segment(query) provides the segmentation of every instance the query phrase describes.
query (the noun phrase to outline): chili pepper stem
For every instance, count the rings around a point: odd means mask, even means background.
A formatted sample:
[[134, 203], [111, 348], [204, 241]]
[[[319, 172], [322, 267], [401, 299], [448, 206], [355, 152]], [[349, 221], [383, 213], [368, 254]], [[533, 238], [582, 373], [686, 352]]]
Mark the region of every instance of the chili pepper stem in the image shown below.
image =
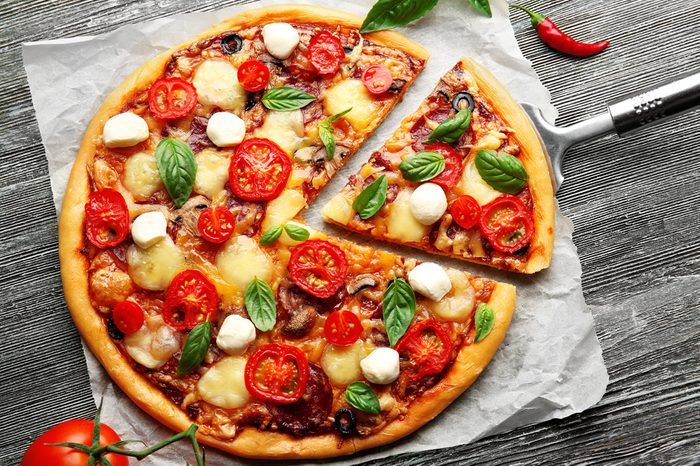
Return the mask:
[[528, 8], [520, 5], [509, 5], [513, 8], [519, 9], [527, 13], [530, 17], [532, 25], [536, 28], [540, 24], [548, 18], [544, 15], [534, 12]]

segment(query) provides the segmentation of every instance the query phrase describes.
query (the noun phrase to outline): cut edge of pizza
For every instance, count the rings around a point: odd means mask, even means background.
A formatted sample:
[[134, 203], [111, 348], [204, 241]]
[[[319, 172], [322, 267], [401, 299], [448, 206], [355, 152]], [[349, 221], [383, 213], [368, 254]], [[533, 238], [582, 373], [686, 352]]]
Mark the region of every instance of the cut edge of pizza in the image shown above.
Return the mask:
[[522, 273], [534, 273], [550, 266], [554, 240], [554, 200], [548, 160], [538, 136], [526, 114], [497, 79], [485, 68], [469, 58], [462, 58], [441, 80], [415, 113], [405, 118], [395, 133], [324, 207], [322, 213], [325, 220], [372, 237], [410, 246], [429, 252]]

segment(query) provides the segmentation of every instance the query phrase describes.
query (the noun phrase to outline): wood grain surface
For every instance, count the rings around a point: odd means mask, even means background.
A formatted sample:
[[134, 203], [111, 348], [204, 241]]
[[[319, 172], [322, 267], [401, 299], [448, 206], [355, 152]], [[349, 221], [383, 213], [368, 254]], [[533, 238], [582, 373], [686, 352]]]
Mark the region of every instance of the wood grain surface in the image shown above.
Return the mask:
[[[566, 180], [557, 197], [564, 213], [572, 219], [576, 228], [574, 237], [583, 265], [583, 289], [594, 316], [610, 377], [607, 393], [598, 405], [579, 415], [524, 428], [461, 447], [393, 457], [373, 464], [413, 465], [418, 464], [606, 463], [661, 463], [688, 464], [700, 462], [700, 198], [700, 113], [696, 112], [621, 140], [613, 136], [572, 149], [563, 167]], [[20, 42], [102, 33], [122, 25], [182, 12], [210, 10], [237, 2], [214, 0], [4, 0], [0, 2], [0, 343], [0, 368], [0, 465], [17, 464], [29, 442], [51, 425], [70, 418], [95, 414], [79, 340], [63, 301], [58, 265], [56, 220], [45, 159], [21, 59]], [[520, 45], [549, 90], [560, 113], [559, 124], [567, 124], [605, 110], [605, 104], [616, 97], [700, 66], [700, 2], [696, 0], [530, 0], [523, 3], [555, 18], [562, 28], [583, 40], [611, 39], [612, 47], [594, 59], [572, 59], [558, 55], [539, 42], [522, 12], [511, 15]]]

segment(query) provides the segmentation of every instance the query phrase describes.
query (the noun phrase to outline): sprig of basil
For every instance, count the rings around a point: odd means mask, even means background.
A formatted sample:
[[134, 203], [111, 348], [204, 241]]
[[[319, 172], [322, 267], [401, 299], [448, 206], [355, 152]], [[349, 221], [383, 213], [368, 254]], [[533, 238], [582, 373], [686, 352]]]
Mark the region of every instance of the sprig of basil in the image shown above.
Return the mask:
[[406, 180], [416, 182], [423, 182], [432, 179], [444, 171], [445, 167], [445, 160], [443, 155], [435, 151], [420, 151], [408, 157], [401, 162], [399, 166], [403, 176]]
[[288, 87], [278, 87], [267, 90], [263, 95], [261, 99], [264, 106], [270, 110], [283, 111], [292, 111], [303, 107], [315, 100], [314, 96], [293, 87]]
[[207, 352], [211, 342], [212, 326], [207, 317], [207, 320], [196, 325], [190, 332], [185, 342], [178, 365], [177, 372], [177, 376], [183, 376], [192, 372], [203, 360]]
[[366, 382], [356, 381], [348, 385], [345, 392], [345, 400], [354, 407], [362, 411], [374, 414], [379, 414], [381, 411], [379, 400], [376, 394], [373, 390]]
[[279, 238], [281, 234], [283, 229], [283, 224], [278, 226], [269, 228], [261, 237], [259, 242], [263, 245], [268, 246], [275, 242]]
[[446, 120], [436, 127], [427, 138], [426, 143], [432, 144], [438, 141], [449, 143], [454, 143], [461, 137], [470, 125], [472, 113], [469, 108], [464, 108], [458, 112], [455, 116]]
[[263, 331], [271, 330], [275, 325], [277, 316], [276, 303], [273, 291], [267, 283], [259, 278], [255, 277], [246, 287], [244, 295], [244, 303], [250, 319], [258, 330]]
[[197, 167], [193, 151], [187, 144], [179, 140], [171, 138], [164, 138], [158, 143], [155, 153], [159, 173], [170, 196], [177, 208], [180, 208], [188, 199], [192, 191], [197, 171]]
[[477, 307], [475, 315], [475, 330], [476, 328], [475, 342], [479, 342], [485, 338], [491, 331], [493, 327], [495, 319], [495, 314], [493, 309], [485, 303], [480, 303]]
[[329, 117], [319, 124], [318, 131], [319, 129], [319, 135], [325, 147], [327, 155], [327, 159], [330, 160], [334, 157], [336, 148], [335, 139], [332, 133], [332, 123], [352, 110], [352, 107], [351, 107], [343, 111]]
[[383, 206], [386, 199], [388, 183], [385, 175], [381, 175], [371, 183], [357, 196], [352, 205], [353, 209], [357, 212], [361, 219], [368, 219], [377, 213], [381, 208]]
[[299, 225], [293, 224], [284, 224], [284, 230], [291, 239], [295, 241], [303, 241], [307, 240], [310, 236], [309, 230]]
[[396, 27], [405, 25], [424, 16], [437, 4], [438, 0], [379, 0], [369, 11], [360, 29], [360, 33], [367, 33]]
[[488, 17], [492, 17], [492, 13], [490, 5], [488, 0], [468, 0], [469, 3], [480, 13]]
[[494, 150], [479, 150], [475, 159], [475, 165], [482, 179], [492, 187], [498, 191], [509, 194], [517, 194], [524, 188], [528, 181], [529, 177], [522, 163], [514, 156], [504, 152], [497, 152]]
[[393, 347], [405, 333], [409, 326], [415, 314], [416, 308], [416, 300], [414, 292], [408, 283], [401, 279], [393, 279], [389, 284], [384, 294], [383, 301], [383, 318], [390, 344]]

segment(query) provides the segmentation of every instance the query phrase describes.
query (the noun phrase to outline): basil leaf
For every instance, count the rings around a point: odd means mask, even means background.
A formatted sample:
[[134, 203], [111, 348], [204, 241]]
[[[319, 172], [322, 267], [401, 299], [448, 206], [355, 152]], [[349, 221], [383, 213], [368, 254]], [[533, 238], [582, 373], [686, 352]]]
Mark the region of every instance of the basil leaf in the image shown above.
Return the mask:
[[382, 175], [371, 183], [357, 196], [352, 205], [353, 209], [357, 212], [361, 219], [368, 219], [377, 213], [384, 204], [386, 198], [388, 183], [385, 175]]
[[275, 242], [280, 236], [282, 232], [283, 226], [279, 224], [279, 226], [268, 229], [261, 237], [259, 242], [263, 245], [268, 246]]
[[389, 284], [384, 294], [383, 303], [383, 318], [390, 344], [392, 348], [405, 333], [409, 326], [414, 316], [416, 308], [416, 300], [414, 292], [408, 283], [401, 279], [393, 279]]
[[202, 362], [207, 352], [211, 342], [212, 325], [207, 318], [207, 321], [199, 323], [190, 331], [183, 348], [177, 370], [177, 375], [181, 376], [189, 374]]
[[480, 303], [477, 308], [475, 315], [475, 330], [476, 328], [475, 342], [479, 342], [485, 338], [491, 331], [493, 327], [495, 318], [495, 313], [491, 307], [484, 303]]
[[432, 144], [438, 141], [449, 143], [454, 143], [461, 137], [470, 125], [472, 112], [469, 108], [464, 108], [458, 112], [455, 116], [446, 120], [435, 128], [426, 140], [427, 143]]
[[509, 194], [517, 194], [524, 188], [528, 181], [529, 177], [522, 163], [515, 157], [504, 152], [497, 152], [494, 150], [479, 150], [475, 159], [475, 165], [482, 179], [495, 189], [501, 192]]
[[158, 143], [155, 153], [159, 173], [170, 196], [177, 208], [180, 208], [187, 200], [191, 194], [195, 179], [197, 167], [193, 151], [187, 144], [179, 140], [171, 138], [164, 138]]
[[256, 277], [247, 285], [244, 295], [244, 303], [249, 316], [255, 327], [261, 331], [267, 331], [273, 328], [276, 322], [277, 315], [275, 298], [272, 290], [268, 284], [264, 281]]
[[409, 181], [418, 182], [423, 182], [432, 179], [444, 171], [445, 167], [445, 160], [443, 155], [435, 151], [420, 151], [404, 159], [399, 166], [404, 178]]
[[436, 5], [438, 0], [379, 0], [369, 11], [360, 29], [360, 33], [367, 33], [396, 27], [405, 25], [424, 16]]
[[315, 100], [314, 96], [293, 87], [277, 87], [267, 90], [262, 96], [261, 100], [265, 107], [271, 110], [282, 111], [292, 111], [303, 107]]
[[356, 381], [348, 385], [345, 392], [345, 400], [354, 407], [362, 411], [374, 414], [379, 414], [381, 410], [379, 401], [377, 396], [371, 387], [365, 382]]
[[309, 230], [301, 226], [293, 224], [284, 224], [284, 230], [291, 239], [295, 241], [304, 241], [308, 239], [310, 235]]
[[480, 13], [488, 17], [492, 17], [492, 14], [489, 2], [489, 0], [468, 0], [469, 3]]
[[329, 117], [319, 124], [319, 135], [325, 147], [327, 155], [327, 159], [330, 160], [334, 157], [336, 146], [334, 137], [332, 133], [332, 123], [352, 110], [352, 107], [351, 107], [343, 111]]

